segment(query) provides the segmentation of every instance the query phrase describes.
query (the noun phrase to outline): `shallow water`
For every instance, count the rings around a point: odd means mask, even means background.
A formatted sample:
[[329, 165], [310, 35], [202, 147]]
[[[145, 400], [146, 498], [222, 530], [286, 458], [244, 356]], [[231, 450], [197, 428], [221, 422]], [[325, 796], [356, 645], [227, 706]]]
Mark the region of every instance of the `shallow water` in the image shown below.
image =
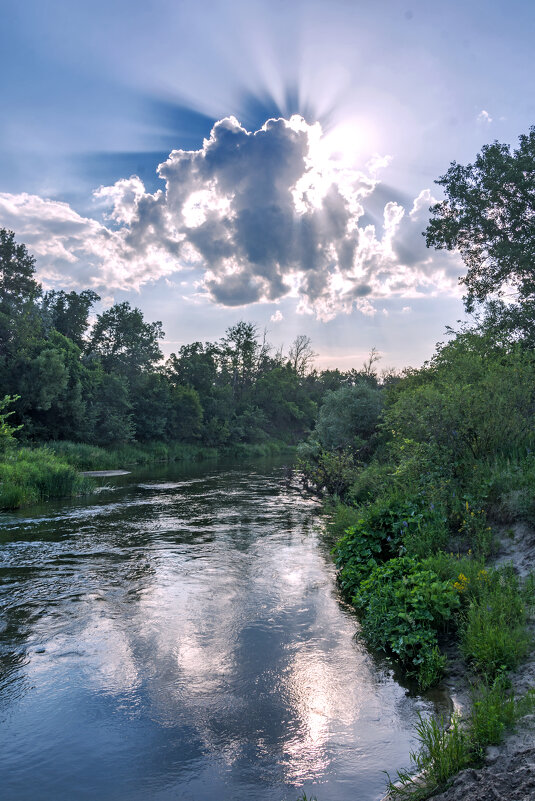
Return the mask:
[[192, 801], [294, 801], [304, 789], [322, 801], [373, 801], [381, 796], [386, 785], [382, 771], [406, 766], [416, 711], [430, 711], [431, 702], [410, 696], [355, 638], [359, 623], [338, 599], [329, 553], [322, 541], [317, 502], [286, 486], [281, 465], [265, 463], [240, 467], [209, 464], [159, 469], [106, 480], [110, 486], [86, 501], [48, 505], [0, 517], [0, 797], [5, 801], [142, 801], [146, 799]]

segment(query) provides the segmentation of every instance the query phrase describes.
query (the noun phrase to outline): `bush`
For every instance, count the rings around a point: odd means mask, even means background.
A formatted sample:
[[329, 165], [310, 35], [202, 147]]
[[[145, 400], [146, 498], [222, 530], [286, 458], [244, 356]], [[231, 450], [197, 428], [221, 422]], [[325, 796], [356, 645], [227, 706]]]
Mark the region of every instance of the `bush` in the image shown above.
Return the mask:
[[530, 643], [530, 638], [526, 630], [527, 604], [532, 602], [511, 565], [498, 569], [482, 570], [477, 579], [471, 585], [467, 582], [466, 587], [470, 600], [465, 614], [461, 632], [461, 647], [466, 658], [471, 661], [477, 671], [491, 680], [503, 670], [515, 668], [528, 651]]
[[[381, 498], [358, 512], [356, 522], [348, 528], [346, 533], [335, 546], [333, 550], [337, 566], [340, 570], [339, 583], [344, 593], [349, 595], [354, 594], [363, 578], [367, 577], [376, 565], [392, 557], [409, 553], [420, 558], [433, 552], [443, 545], [448, 535], [445, 515], [441, 509], [426, 503], [422, 497], [410, 501], [396, 495]], [[345, 515], [349, 520], [349, 514], [346, 510]]]
[[451, 583], [442, 581], [431, 571], [424, 569], [416, 559], [409, 557], [399, 557], [377, 566], [373, 569], [369, 578], [362, 581], [353, 601], [361, 613], [364, 633], [369, 642], [375, 647], [395, 654], [410, 673], [416, 675], [422, 688], [435, 683], [441, 675], [445, 662], [438, 652], [437, 630], [444, 627], [451, 618], [454, 610], [459, 607], [459, 597]]

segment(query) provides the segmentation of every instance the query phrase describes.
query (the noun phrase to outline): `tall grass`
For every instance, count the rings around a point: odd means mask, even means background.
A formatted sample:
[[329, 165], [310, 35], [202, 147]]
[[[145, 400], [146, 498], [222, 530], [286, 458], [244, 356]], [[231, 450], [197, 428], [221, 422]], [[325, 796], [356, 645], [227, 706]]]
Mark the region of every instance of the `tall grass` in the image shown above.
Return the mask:
[[81, 476], [73, 466], [58, 458], [50, 449], [45, 447], [34, 449], [22, 448], [8, 452], [0, 463], [0, 510], [12, 510], [24, 505], [53, 499], [70, 497], [90, 491], [92, 484], [88, 479]]
[[431, 717], [425, 720], [420, 714], [416, 729], [419, 748], [410, 754], [411, 766], [408, 771], [399, 771], [393, 782], [388, 775], [388, 794], [392, 801], [407, 799], [418, 801], [429, 798], [437, 791], [446, 788], [450, 780], [463, 768], [480, 762], [487, 746], [501, 744], [506, 733], [522, 717], [535, 709], [535, 691], [531, 690], [518, 699], [510, 690], [506, 675], [502, 673], [492, 683], [480, 682], [473, 690], [472, 706], [468, 717], [465, 721], [455, 714], [448, 723], [444, 718]]
[[80, 470], [116, 469], [138, 464], [147, 464], [157, 462], [188, 461], [198, 461], [210, 458], [214, 458], [218, 455], [215, 449], [187, 443], [169, 443], [157, 442], [140, 444], [136, 443], [127, 444], [113, 448], [104, 448], [94, 445], [64, 441], [49, 443], [48, 447], [63, 460]]
[[427, 799], [431, 793], [444, 786], [450, 778], [470, 763], [472, 757], [470, 741], [467, 733], [461, 726], [460, 718], [455, 714], [449, 723], [443, 718], [423, 718], [419, 713], [419, 721], [416, 727], [417, 739], [420, 747], [410, 755], [411, 761], [411, 771], [399, 771], [395, 781], [388, 779], [388, 794], [393, 799]]
[[481, 682], [473, 690], [472, 705], [469, 722], [469, 729], [474, 751], [482, 753], [485, 748], [490, 745], [497, 745], [501, 743], [508, 729], [512, 728], [518, 719], [529, 713], [535, 708], [535, 690], [528, 691], [523, 697], [517, 698], [510, 688], [510, 683], [505, 674], [501, 673], [491, 682]]
[[196, 444], [179, 442], [173, 443], [156, 442], [144, 443], [132, 443], [112, 448], [104, 448], [94, 445], [64, 441], [49, 443], [48, 447], [63, 460], [80, 470], [96, 470], [117, 469], [135, 465], [181, 461], [186, 462], [201, 461], [220, 457], [239, 458], [266, 457], [288, 452], [293, 452], [293, 448], [277, 441], [255, 444], [239, 443], [219, 449]]
[[217, 449], [190, 443], [169, 443], [157, 442], [140, 444], [134, 443], [108, 449], [91, 444], [62, 441], [50, 443], [42, 447], [9, 449], [0, 462], [0, 509], [9, 510], [54, 498], [67, 498], [90, 491], [93, 485], [89, 479], [80, 475], [79, 471], [110, 470], [159, 462], [190, 462], [214, 459], [220, 456], [238, 459], [252, 457], [266, 457], [285, 452], [293, 452], [293, 448], [278, 442], [271, 442], [251, 445], [241, 444], [225, 449]]

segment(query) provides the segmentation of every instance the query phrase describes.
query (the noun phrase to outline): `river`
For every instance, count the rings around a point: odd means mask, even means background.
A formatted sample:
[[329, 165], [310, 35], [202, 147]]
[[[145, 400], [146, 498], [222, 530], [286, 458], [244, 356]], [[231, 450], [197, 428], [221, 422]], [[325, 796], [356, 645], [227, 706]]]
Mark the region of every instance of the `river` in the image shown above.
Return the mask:
[[111, 479], [97, 496], [0, 515], [0, 798], [7, 801], [294, 801], [304, 791], [323, 801], [375, 801], [385, 790], [384, 771], [407, 766], [416, 713], [431, 711], [432, 701], [411, 695], [395, 681], [387, 663], [375, 660], [357, 639], [358, 621], [338, 599], [332, 562], [322, 536], [318, 503], [286, 485], [282, 463], [275, 461], [238, 466], [212, 463], [154, 468]]

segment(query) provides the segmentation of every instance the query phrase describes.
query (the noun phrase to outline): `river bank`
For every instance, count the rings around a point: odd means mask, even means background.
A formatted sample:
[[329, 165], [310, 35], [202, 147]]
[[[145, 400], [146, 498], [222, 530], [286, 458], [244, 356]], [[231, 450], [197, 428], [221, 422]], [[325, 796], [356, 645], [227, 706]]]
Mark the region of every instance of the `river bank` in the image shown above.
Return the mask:
[[53, 499], [70, 498], [91, 493], [95, 487], [92, 477], [86, 473], [122, 469], [134, 466], [176, 462], [191, 463], [208, 460], [227, 459], [243, 459], [295, 453], [295, 448], [279, 441], [272, 440], [256, 444], [243, 443], [217, 448], [184, 442], [170, 443], [157, 442], [147, 443], [133, 443], [114, 448], [104, 448], [88, 444], [69, 442], [52, 442], [33, 447], [24, 447], [14, 444], [4, 453], [0, 463], [0, 510], [11, 510]]
[[[453, 779], [449, 789], [435, 796], [436, 801], [487, 801], [492, 798], [498, 801], [524, 801], [535, 796], [535, 714], [528, 709], [525, 714], [518, 720], [514, 731], [509, 731], [501, 744], [487, 746], [481, 766], [464, 769]], [[525, 578], [531, 574], [535, 565], [535, 531], [524, 523], [516, 523], [511, 527], [499, 529], [499, 542], [494, 564], [512, 564], [519, 575]], [[532, 650], [526, 660], [510, 675], [511, 687], [517, 697], [526, 696], [535, 686], [535, 655]], [[469, 695], [470, 687], [461, 674], [457, 679], [453, 691], [466, 699]], [[527, 623], [531, 641], [535, 641], [535, 622], [532, 617]]]
[[[411, 765], [393, 777], [387, 799], [426, 799], [452, 784], [457, 795], [445, 795], [445, 801], [467, 797], [469, 784], [475, 800], [503, 774], [508, 764], [517, 764], [519, 787], [528, 786], [533, 779], [528, 733], [510, 734], [517, 726], [533, 720], [535, 675], [533, 610], [535, 602], [533, 571], [535, 542], [532, 525], [518, 518], [518, 496], [503, 492], [503, 474], [501, 470], [501, 493], [492, 493], [477, 505], [463, 501], [464, 515], [453, 537], [443, 508], [437, 521], [435, 503], [412, 498], [411, 505], [393, 497], [390, 479], [375, 501], [355, 507], [337, 503], [330, 508], [330, 526], [341, 589], [360, 616], [363, 636], [370, 646], [391, 655], [423, 688], [441, 680], [454, 701], [454, 717], [421, 719], [416, 728], [420, 747], [412, 754]], [[458, 485], [450, 497], [463, 496]], [[489, 513], [499, 511], [502, 519], [491, 518]], [[519, 471], [511, 470], [518, 482]]]

